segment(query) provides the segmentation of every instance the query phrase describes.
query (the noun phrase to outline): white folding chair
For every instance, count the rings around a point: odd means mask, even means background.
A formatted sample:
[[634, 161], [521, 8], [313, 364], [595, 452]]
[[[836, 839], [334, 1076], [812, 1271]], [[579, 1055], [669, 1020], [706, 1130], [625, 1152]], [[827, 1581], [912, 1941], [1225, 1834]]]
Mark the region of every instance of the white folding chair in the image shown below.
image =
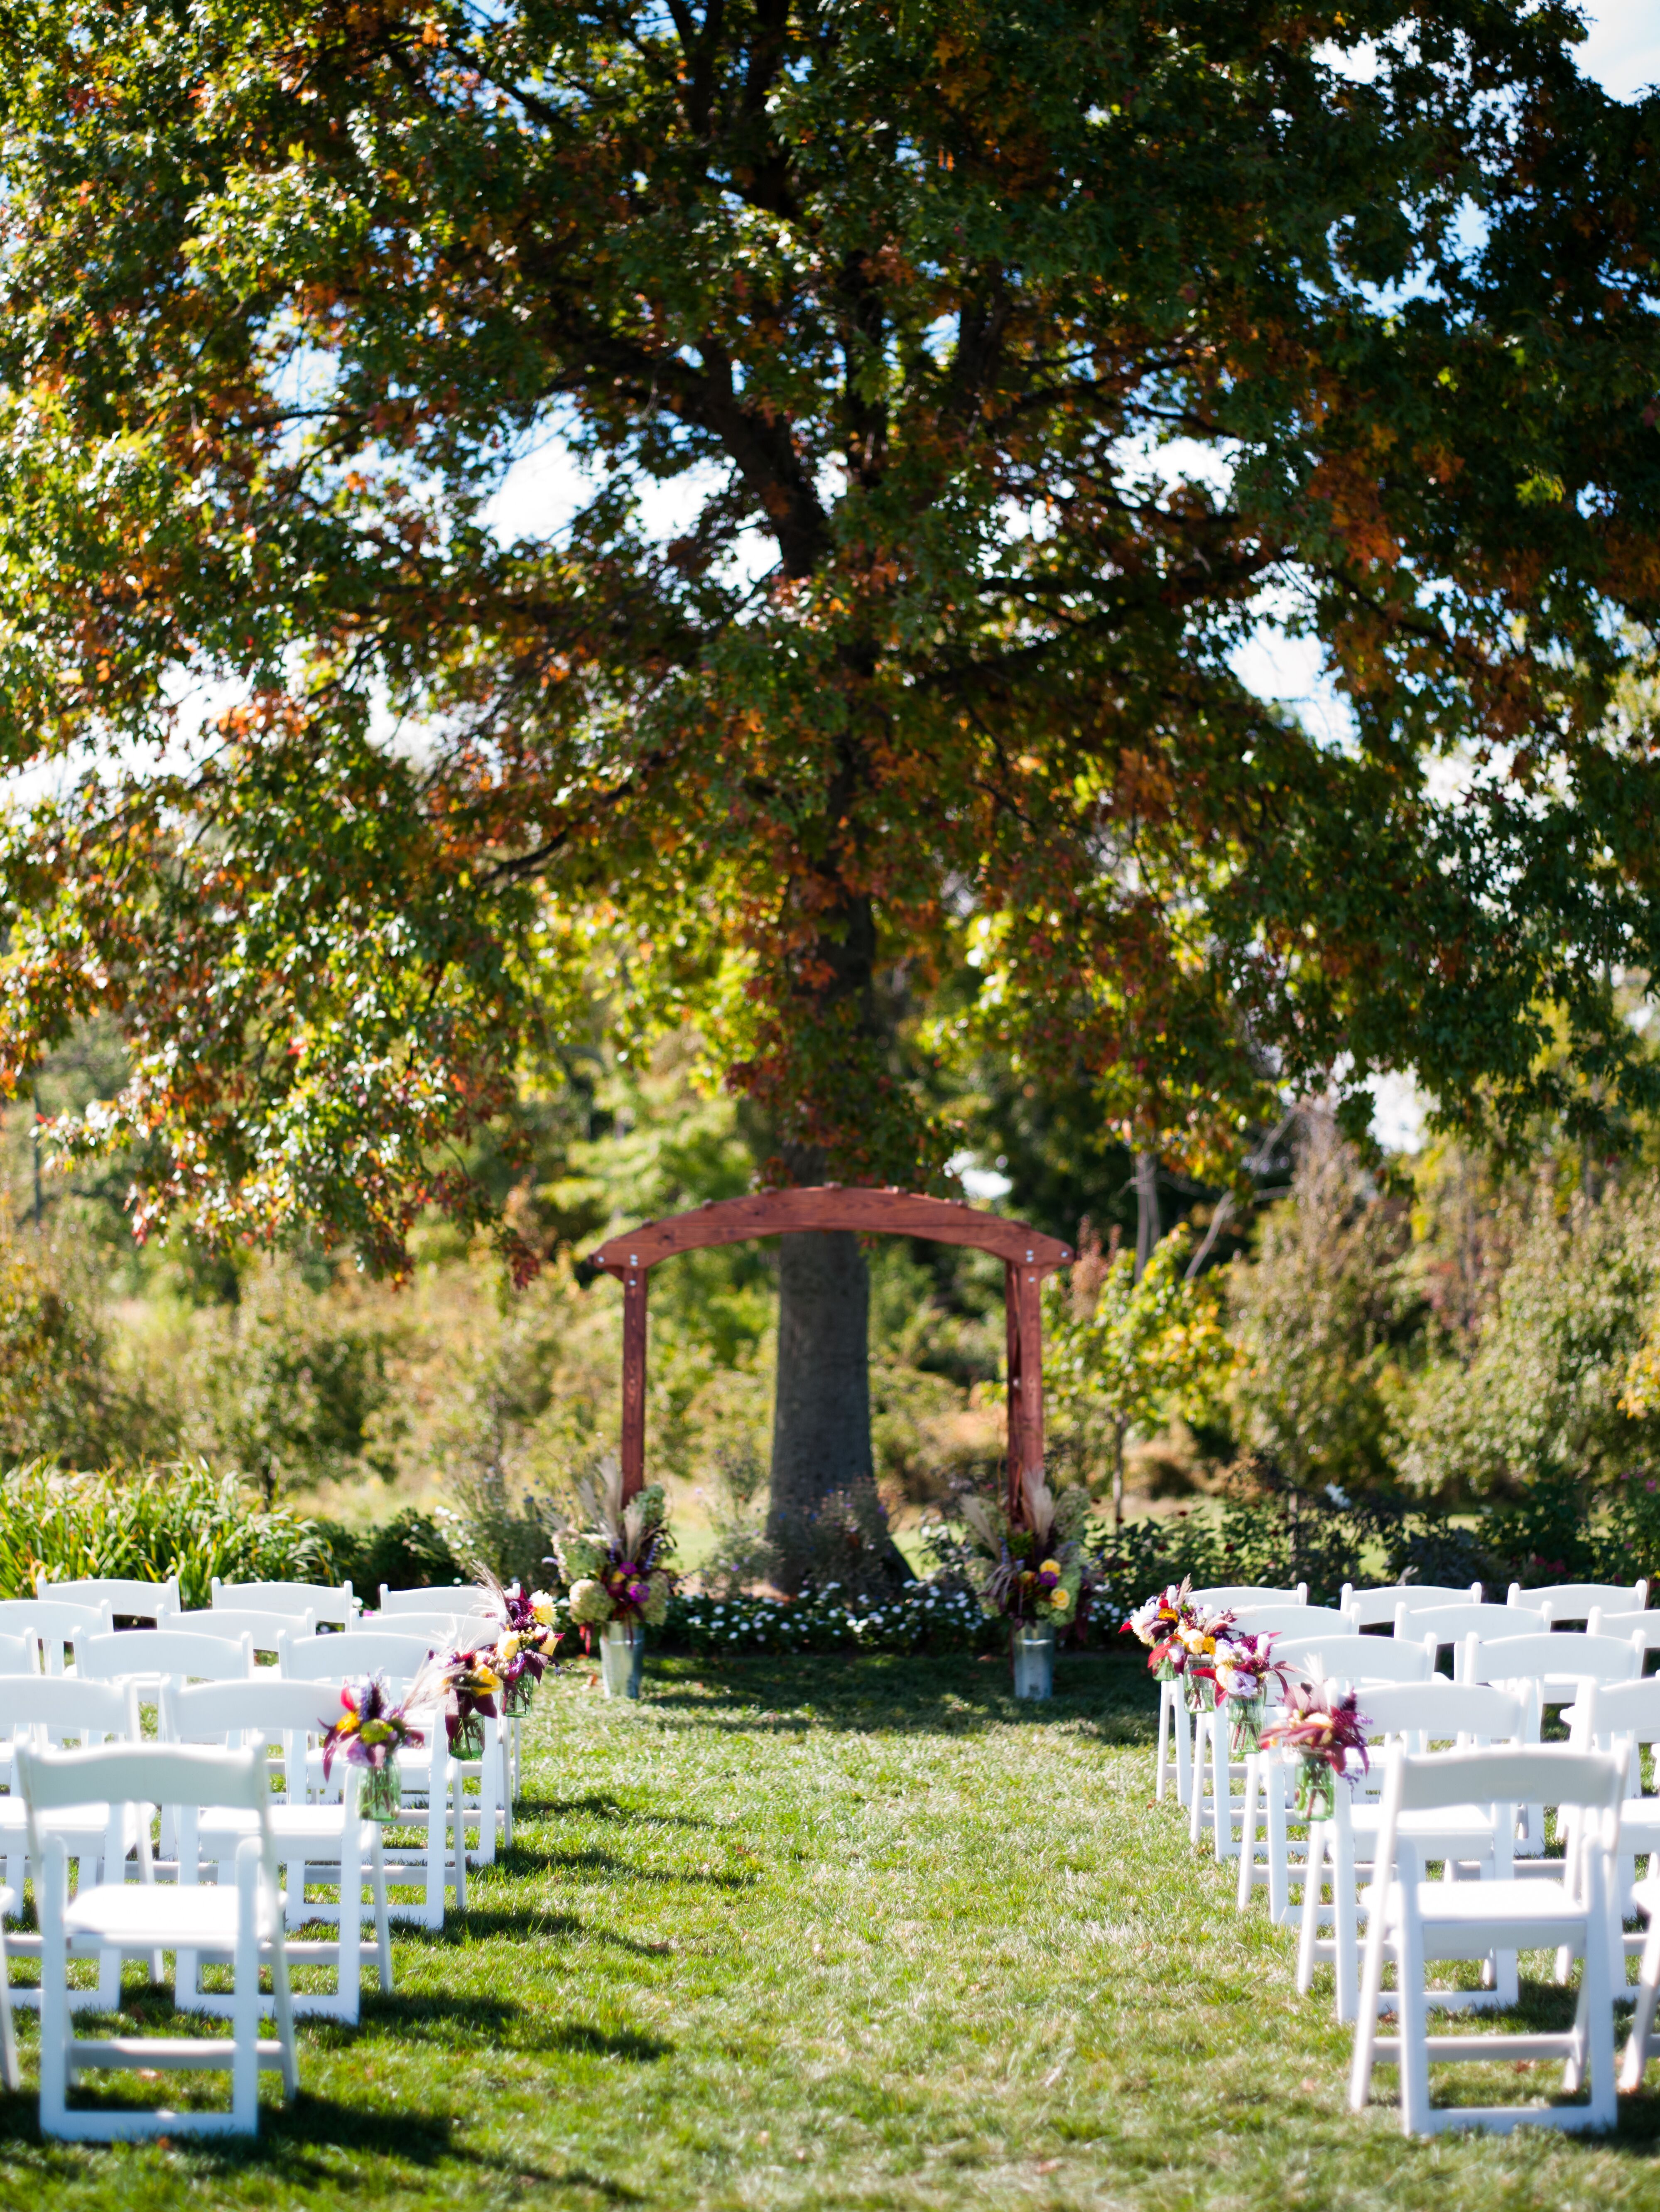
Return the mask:
[[1608, 1613], [1646, 1610], [1650, 1585], [1647, 1578], [1628, 1585], [1566, 1583], [1524, 1590], [1520, 1584], [1511, 1583], [1507, 1600], [1511, 1604], [1535, 1607], [1548, 1605], [1554, 1623], [1587, 1621], [1593, 1608]]
[[308, 1613], [313, 1620], [330, 1628], [350, 1628], [356, 1619], [360, 1600], [352, 1596], [350, 1583], [222, 1583], [216, 1574], [208, 1588], [214, 1613]]
[[0, 1601], [0, 1636], [34, 1638], [43, 1651], [45, 1672], [60, 1675], [64, 1671], [65, 1649], [83, 1636], [111, 1632], [112, 1622], [107, 1605], [100, 1600], [70, 1603], [33, 1598]]
[[57, 1582], [49, 1580], [46, 1568], [37, 1571], [35, 1594], [40, 1598], [68, 1604], [103, 1604], [112, 1619], [116, 1617], [149, 1621], [159, 1626], [167, 1617], [181, 1610], [179, 1583], [176, 1575], [160, 1582], [124, 1577], [91, 1577]]
[[[387, 1893], [380, 1826], [360, 1817], [360, 1768], [347, 1763], [341, 1796], [329, 1802], [307, 1794], [308, 1746], [336, 1717], [317, 1685], [275, 1679], [270, 1673], [250, 1682], [163, 1688], [163, 1726], [169, 1741], [253, 1751], [264, 1760], [273, 1747], [281, 1758], [268, 1764], [269, 1778], [283, 1784], [280, 1799], [273, 1790], [269, 1816], [275, 1860], [282, 1872], [285, 1926], [289, 1931], [315, 1922], [335, 1922], [335, 1937], [287, 1941], [289, 1964], [332, 1967], [337, 1983], [332, 1993], [296, 1992], [291, 2000], [296, 2014], [319, 2014], [356, 2024], [359, 2017], [362, 1966], [374, 1966], [383, 1995], [393, 1988]], [[212, 1807], [196, 1816], [193, 1836], [181, 1833], [179, 1880], [199, 1881], [201, 1864], [215, 1864], [221, 1885], [233, 1880], [237, 1850], [255, 1827], [252, 1814]], [[307, 1899], [307, 1886], [337, 1884], [338, 1906]], [[227, 1999], [200, 1992], [179, 2002], [202, 2010], [223, 2010]], [[195, 1990], [195, 1977], [181, 1956], [178, 1975], [181, 1989]], [[373, 1924], [374, 1941], [361, 1939], [365, 1917]]]
[[1632, 1610], [1604, 1613], [1601, 1607], [1592, 1607], [1587, 1620], [1586, 1633], [1594, 1636], [1609, 1636], [1627, 1640], [1633, 1636], [1641, 1637], [1645, 1656], [1660, 1649], [1660, 1610]]
[[[1370, 2100], [1374, 2067], [1380, 2061], [1399, 2067], [1402, 2131], [1410, 2136], [1471, 2127], [1504, 2132], [1523, 2124], [1606, 2130], [1616, 2118], [1608, 1935], [1610, 1865], [1625, 1777], [1620, 1758], [1551, 1746], [1453, 1751], [1413, 1757], [1396, 1746], [1389, 1750], [1349, 2086], [1351, 2108], [1360, 2112]], [[1567, 2033], [1430, 2035], [1426, 1969], [1432, 1961], [1479, 1959], [1565, 1944], [1582, 1950], [1585, 1960], [1573, 2028]], [[1589, 2075], [1590, 2101], [1581, 2104], [1435, 2107], [1429, 2094], [1431, 2063], [1556, 2059], [1564, 2062], [1563, 2087], [1572, 2093]], [[1466, 1882], [1424, 1880], [1421, 1850], [1402, 1826], [1404, 1817], [1472, 1803], [1490, 1805], [1498, 1862], [1493, 1879]], [[1517, 1805], [1531, 1800], [1576, 1807], [1600, 1819], [1584, 1821], [1586, 1844], [1572, 1873], [1549, 1882], [1511, 1879], [1506, 1850]], [[1385, 1960], [1395, 1965], [1399, 2033], [1389, 2039], [1377, 2033]]]
[[309, 1610], [294, 1611], [240, 1607], [215, 1610], [187, 1611], [172, 1618], [167, 1624], [168, 1632], [190, 1634], [235, 1642], [246, 1636], [255, 1654], [277, 1655], [283, 1636], [301, 1637], [316, 1634], [316, 1618]]
[[1361, 1588], [1345, 1583], [1339, 1601], [1340, 1609], [1348, 1614], [1356, 1632], [1366, 1627], [1393, 1626], [1401, 1603], [1420, 1608], [1460, 1602], [1481, 1603], [1483, 1586], [1477, 1581], [1466, 1588], [1402, 1583]]
[[[1316, 1960], [1333, 1964], [1336, 2019], [1344, 2025], [1354, 2020], [1359, 1977], [1358, 1881], [1374, 1860], [1383, 1811], [1377, 1797], [1341, 1785], [1335, 1790], [1333, 1814], [1310, 1825], [1296, 1982], [1300, 1994], [1309, 1991]], [[1422, 1753], [1452, 1740], [1462, 1749], [1502, 1741], [1518, 1745], [1528, 1742], [1533, 1712], [1529, 1699], [1487, 1687], [1472, 1688], [1438, 1678], [1414, 1685], [1373, 1684], [1363, 1692], [1369, 1746], [1400, 1741], [1408, 1752]], [[1402, 1827], [1424, 1859], [1443, 1861], [1445, 1880], [1461, 1879], [1470, 1868], [1486, 1878], [1494, 1874], [1497, 1851], [1490, 1804], [1464, 1803], [1402, 1815]], [[1517, 2001], [1517, 1970], [1514, 1954], [1499, 1954], [1485, 1961], [1483, 1990], [1433, 1991], [1427, 2001], [1444, 2008], [1472, 2008]], [[1322, 1901], [1329, 1867], [1331, 1904]], [[1319, 1933], [1329, 1923], [1329, 1939]]]
[[400, 1635], [426, 1637], [435, 1650], [441, 1646], [449, 1649], [470, 1648], [493, 1637], [496, 1625], [482, 1616], [436, 1610], [421, 1611], [408, 1609], [384, 1614], [360, 1616], [356, 1632], [363, 1633], [386, 1632]]
[[[434, 1929], [443, 1927], [447, 1891], [453, 1888], [458, 1911], [466, 1908], [465, 1771], [450, 1759], [443, 1716], [431, 1711], [410, 1717], [427, 1738], [423, 1748], [400, 1753], [399, 1771], [410, 1820], [398, 1827], [425, 1827], [424, 1844], [385, 1841], [386, 1881], [392, 1886], [417, 1885], [424, 1893], [419, 1906], [390, 1901], [390, 1917]], [[397, 1701], [415, 1683], [431, 1653], [428, 1639], [369, 1632], [350, 1632], [343, 1635], [303, 1640], [283, 1650], [280, 1669], [287, 1678], [328, 1687], [320, 1713], [331, 1717], [343, 1684], [378, 1674], [386, 1678], [389, 1693]]]
[[394, 1590], [383, 1583], [380, 1591], [380, 1610], [383, 1615], [405, 1612], [431, 1612], [483, 1614], [491, 1618], [500, 1618], [501, 1608], [492, 1592], [476, 1584], [456, 1584]]
[[[132, 1686], [118, 1686], [61, 1675], [13, 1674], [0, 1685], [11, 1734], [11, 1794], [0, 1797], [0, 1856], [3, 1856], [6, 1889], [21, 1900], [30, 1869], [29, 1824], [16, 1779], [15, 1755], [23, 1747], [62, 1747], [72, 1738], [80, 1748], [138, 1739], [140, 1714]], [[131, 1808], [94, 1804], [50, 1816], [46, 1824], [64, 1844], [68, 1859], [77, 1862], [82, 1880], [122, 1881], [131, 1856], [141, 1883], [154, 1881], [154, 1864], [149, 1822], [137, 1818]], [[100, 1962], [97, 1988], [71, 1991], [70, 2002], [76, 2008], [112, 2009], [119, 1999], [119, 1960], [112, 1955]], [[15, 1931], [6, 1940], [12, 1958], [39, 1960], [40, 1943], [39, 1932]], [[30, 2008], [39, 2002], [39, 1990], [25, 1987], [14, 1991], [17, 2003]], [[41, 1871], [37, 1863], [33, 1870], [38, 1885]], [[160, 1975], [159, 1954], [152, 1966]]]
[[[0, 1676], [20, 1675], [33, 1676], [41, 1673], [40, 1640], [31, 1632], [24, 1634], [0, 1633]], [[3, 1697], [0, 1695], [0, 1728], [8, 1727], [10, 1717], [4, 1710]]]
[[1253, 1634], [1300, 1635], [1347, 1634], [1352, 1632], [1350, 1622], [1343, 1613], [1333, 1608], [1291, 1605], [1252, 1605], [1234, 1609], [1237, 1628]]
[[[1524, 1689], [1533, 1697], [1541, 1718], [1545, 1706], [1568, 1706], [1565, 1718], [1573, 1724], [1572, 1704], [1587, 1684], [1623, 1681], [1640, 1676], [1643, 1657], [1642, 1638], [1592, 1638], [1576, 1631], [1497, 1638], [1467, 1638], [1456, 1668], [1460, 1680]], [[1538, 1862], [1544, 1850], [1544, 1806], [1530, 1802], [1517, 1846], [1517, 1855]]]
[[[111, 2141], [187, 2134], [258, 2132], [258, 2073], [262, 2067], [280, 2072], [286, 2099], [297, 2093], [297, 2071], [283, 1926], [270, 1828], [265, 1761], [251, 1751], [228, 1752], [149, 1743], [72, 1752], [19, 1749], [16, 1770], [30, 1824], [30, 1856], [43, 1871], [37, 1889], [41, 1924], [40, 2125], [43, 2135], [62, 2140]], [[235, 1977], [232, 2038], [77, 2038], [70, 2006], [67, 1971], [70, 1947], [79, 1939], [119, 1956], [166, 1951], [230, 1962]], [[64, 1842], [40, 1816], [90, 1803], [126, 1808], [147, 1820], [151, 1805], [165, 1808], [187, 1825], [201, 1806], [226, 1806], [251, 1814], [254, 1826], [237, 1847], [234, 1883], [221, 1887], [82, 1883], [70, 1899]], [[103, 2068], [227, 2069], [233, 2079], [230, 2111], [70, 2111], [68, 2093], [79, 2074]], [[259, 1989], [261, 1960], [270, 1963], [274, 1992], [268, 2008]], [[276, 2014], [277, 2038], [261, 2039], [259, 2022], [267, 2008]]]

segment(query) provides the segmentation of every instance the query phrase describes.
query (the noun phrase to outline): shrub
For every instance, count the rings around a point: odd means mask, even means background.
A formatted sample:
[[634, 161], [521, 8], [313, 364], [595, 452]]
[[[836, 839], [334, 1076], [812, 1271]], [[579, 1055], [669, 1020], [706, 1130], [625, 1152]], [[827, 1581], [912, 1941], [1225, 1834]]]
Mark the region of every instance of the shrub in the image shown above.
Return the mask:
[[447, 1528], [434, 1514], [412, 1507], [403, 1510], [386, 1522], [366, 1530], [352, 1530], [336, 1523], [317, 1523], [319, 1541], [328, 1556], [332, 1580], [350, 1579], [355, 1592], [374, 1605], [383, 1583], [392, 1588], [423, 1588], [468, 1579], [468, 1571], [451, 1546]]
[[834, 1582], [791, 1600], [748, 1596], [682, 1595], [671, 1601], [663, 1640], [687, 1644], [696, 1654], [707, 1656], [860, 1650], [909, 1653], [923, 1649], [969, 1650], [995, 1648], [1007, 1638], [1006, 1627], [985, 1619], [975, 1596], [952, 1579], [912, 1583], [879, 1604], [865, 1601]]
[[36, 1572], [43, 1567], [52, 1579], [112, 1577], [159, 1582], [176, 1572], [185, 1606], [209, 1604], [211, 1578], [305, 1581], [328, 1578], [333, 1563], [318, 1526], [283, 1508], [260, 1510], [235, 1474], [218, 1474], [204, 1462], [184, 1462], [108, 1474], [62, 1474], [44, 1460], [14, 1470], [0, 1485], [0, 1592], [10, 1596], [33, 1595]]

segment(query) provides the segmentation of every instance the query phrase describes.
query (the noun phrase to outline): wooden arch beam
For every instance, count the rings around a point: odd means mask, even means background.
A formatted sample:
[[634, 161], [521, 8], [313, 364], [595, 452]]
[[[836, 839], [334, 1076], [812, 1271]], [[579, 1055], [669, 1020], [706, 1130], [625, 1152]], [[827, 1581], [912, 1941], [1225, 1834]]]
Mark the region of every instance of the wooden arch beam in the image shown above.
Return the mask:
[[624, 1497], [635, 1494], [644, 1482], [648, 1284], [650, 1268], [675, 1254], [781, 1234], [836, 1229], [924, 1238], [987, 1251], [1004, 1261], [1009, 1407], [1007, 1479], [1010, 1511], [1018, 1516], [1023, 1509], [1022, 1477], [1043, 1467], [1043, 1433], [1041, 1286], [1043, 1277], [1073, 1259], [1070, 1246], [1027, 1226], [954, 1202], [892, 1188], [825, 1185], [768, 1191], [710, 1204], [611, 1237], [590, 1255], [590, 1264], [617, 1277], [624, 1291], [622, 1458]]

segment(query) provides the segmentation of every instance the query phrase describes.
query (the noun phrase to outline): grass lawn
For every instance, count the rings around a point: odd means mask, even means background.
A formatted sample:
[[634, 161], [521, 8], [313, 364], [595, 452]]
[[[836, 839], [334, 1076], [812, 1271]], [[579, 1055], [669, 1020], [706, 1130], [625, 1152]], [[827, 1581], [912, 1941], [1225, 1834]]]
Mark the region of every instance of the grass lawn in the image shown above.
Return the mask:
[[[1291, 1938], [1233, 1912], [1230, 1883], [1190, 1847], [1172, 1807], [1150, 1804], [1150, 1693], [1132, 1658], [1063, 1659], [1053, 1706], [1016, 1708], [999, 1665], [868, 1657], [652, 1665], [642, 1708], [607, 1707], [577, 1667], [539, 1700], [516, 1850], [476, 1883], [466, 1921], [397, 1942], [397, 1993], [367, 1996], [362, 2031], [302, 2026], [298, 2106], [265, 2106], [260, 2138], [243, 2148], [49, 2147], [35, 2133], [33, 2024], [24, 2016], [25, 2094], [0, 2102], [0, 2207], [33, 2208], [483, 2207], [1230, 2207], [1660, 2208], [1660, 2093], [1626, 2102], [1617, 2137], [1590, 2142], [1541, 2133], [1406, 2144], [1391, 2105], [1353, 2119], [1343, 2106], [1348, 2039], [1332, 2021], [1329, 1991], [1296, 1996]], [[1472, 2101], [1527, 2097], [1556, 2075], [1505, 2067], [1451, 2076]], [[1565, 1998], [1541, 1990], [1537, 2016], [1563, 2019]]]

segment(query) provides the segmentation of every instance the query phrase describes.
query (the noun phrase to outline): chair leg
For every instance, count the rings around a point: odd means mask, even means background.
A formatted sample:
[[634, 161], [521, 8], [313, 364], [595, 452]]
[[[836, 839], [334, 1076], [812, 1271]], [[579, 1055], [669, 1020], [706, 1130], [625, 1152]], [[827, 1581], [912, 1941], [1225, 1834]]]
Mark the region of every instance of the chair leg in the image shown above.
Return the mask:
[[1285, 1925], [1289, 1917], [1289, 1883], [1286, 1807], [1284, 1766], [1277, 1760], [1265, 1764], [1263, 1785], [1266, 1797], [1266, 1823], [1268, 1840], [1269, 1914], [1272, 1924]]
[[1608, 1955], [1605, 1916], [1611, 1908], [1608, 1893], [1608, 1861], [1605, 1854], [1588, 1844], [1585, 1872], [1589, 1900], [1584, 1972], [1575, 2026], [1576, 2052], [1565, 2070], [1565, 2087], [1580, 2086], [1582, 2057], [1589, 2074], [1590, 2126], [1600, 2129], [1614, 2126], [1617, 2113], [1613, 2021], [1613, 1994], [1608, 1978]]
[[1176, 1761], [1176, 1782], [1177, 1800], [1184, 1809], [1188, 1807], [1192, 1784], [1193, 1762], [1190, 1719], [1181, 1684], [1177, 1680], [1166, 1686], [1171, 1693]]
[[[6, 1953], [3, 1917], [0, 1917], [0, 2075], [6, 2088], [15, 2091], [20, 2087], [21, 2081], [9, 1983], [9, 1963]], [[14, 1898], [9, 1893], [0, 1889], [0, 1916], [12, 1906]]]
[[62, 2137], [68, 2134], [69, 2041], [73, 2031], [67, 1984], [67, 1948], [63, 1929], [63, 1915], [67, 1893], [67, 1858], [61, 1840], [51, 1838], [44, 1844], [44, 1865], [36, 1867], [41, 1933], [40, 2018], [40, 2124], [43, 2136]]
[[1159, 1683], [1159, 1708], [1156, 1746], [1155, 1778], [1155, 1802], [1163, 1802], [1171, 1776], [1174, 1729], [1174, 1717], [1171, 1697], [1172, 1684], [1166, 1680]]
[[1318, 1931], [1319, 1904], [1323, 1868], [1329, 1824], [1323, 1820], [1310, 1825], [1302, 1901], [1296, 1979], [1298, 1995], [1306, 1995], [1311, 1984]]
[[260, 1875], [260, 1846], [257, 1838], [249, 1838], [238, 1848], [236, 1868], [238, 1921], [234, 1957], [232, 2080], [232, 2120], [235, 2133], [256, 2134], [258, 2124], [258, 2033], [260, 2021], [259, 1959], [258, 1891]]
[[1332, 1869], [1333, 1925], [1336, 2019], [1342, 2025], [1354, 2019], [1357, 2002], [1358, 1900], [1353, 1835], [1347, 1820], [1347, 1809], [1341, 1792], [1338, 1795], [1339, 1816], [1332, 1824], [1329, 1849]]
[[[298, 2093], [298, 2076], [292, 1996], [281, 1909], [280, 1897], [273, 1899], [273, 1934], [271, 1949], [271, 1970], [273, 1987], [273, 2012], [281, 2054], [281, 2075], [284, 2104], [292, 2103]], [[353, 1922], [353, 1951], [356, 1957], [359, 1930]]]
[[1248, 1754], [1244, 1768], [1244, 1794], [1242, 1817], [1239, 1873], [1236, 1893], [1237, 1911], [1243, 1912], [1249, 1909], [1253, 1896], [1257, 1812], [1260, 1793], [1260, 1754]]
[[1363, 1966], [1353, 2048], [1349, 2095], [1350, 2108], [1357, 2112], [1364, 2110], [1370, 2100], [1375, 2054], [1384, 1947], [1384, 1908], [1380, 1905], [1374, 1909]]
[[1190, 1796], [1189, 1802], [1189, 1830], [1190, 1844], [1197, 1846], [1202, 1821], [1205, 1786], [1204, 1779], [1207, 1749], [1211, 1741], [1213, 1716], [1201, 1714], [1195, 1717], [1194, 1727], [1194, 1756]]
[[1620, 2087], [1633, 2092], [1641, 2086], [1647, 2060], [1649, 2039], [1660, 1994], [1660, 1911], [1651, 1917], [1641, 1957], [1633, 2018], [1621, 2068]]
[[393, 1984], [389, 1916], [381, 1832], [378, 1823], [372, 1827], [370, 1847], [370, 1869], [373, 1893], [380, 1990], [383, 1996], [391, 1993]]
[[362, 1824], [358, 1822], [356, 1838], [350, 1832], [353, 1824], [349, 1822], [342, 1843], [338, 1893], [337, 1995], [341, 2017], [356, 2026], [360, 2012], [362, 1944]]
[[1397, 1957], [1400, 1987], [1396, 2006], [1399, 2027], [1401, 2100], [1402, 2132], [1409, 2137], [1431, 2133], [1428, 2043], [1428, 2008], [1426, 1999], [1426, 1969], [1421, 1929], [1416, 1909], [1417, 1867], [1408, 1859], [1402, 1866], [1402, 1911]]

